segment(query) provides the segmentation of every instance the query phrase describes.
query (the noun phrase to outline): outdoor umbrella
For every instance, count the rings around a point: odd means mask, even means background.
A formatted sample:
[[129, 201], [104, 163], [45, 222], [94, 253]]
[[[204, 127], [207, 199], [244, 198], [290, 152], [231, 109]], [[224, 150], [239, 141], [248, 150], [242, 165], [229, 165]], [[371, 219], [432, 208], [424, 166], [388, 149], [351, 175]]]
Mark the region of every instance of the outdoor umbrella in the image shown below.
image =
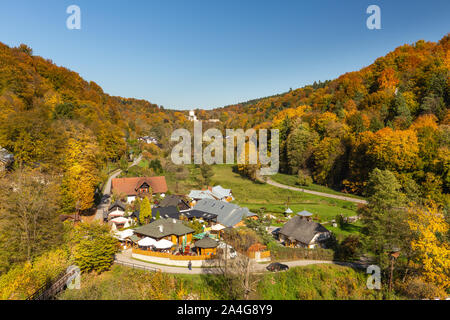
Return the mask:
[[119, 211], [116, 211], [112, 212], [108, 215], [111, 217], [123, 217], [125, 213], [126, 212]]
[[127, 229], [121, 232], [118, 232], [119, 238], [121, 240], [123, 240], [130, 237], [134, 234], [134, 231], [131, 229]]
[[167, 249], [171, 248], [174, 244], [170, 241], [165, 239], [161, 239], [163, 240], [160, 240], [155, 243], [155, 247], [158, 249]]
[[138, 240], [138, 245], [143, 247], [147, 247], [152, 246], [156, 244], [156, 240], [155, 240], [151, 238], [148, 237], [144, 238], [139, 241]]
[[117, 224], [124, 224], [128, 222], [128, 219], [121, 217], [117, 217], [119, 218], [115, 218], [110, 221], [114, 223]]

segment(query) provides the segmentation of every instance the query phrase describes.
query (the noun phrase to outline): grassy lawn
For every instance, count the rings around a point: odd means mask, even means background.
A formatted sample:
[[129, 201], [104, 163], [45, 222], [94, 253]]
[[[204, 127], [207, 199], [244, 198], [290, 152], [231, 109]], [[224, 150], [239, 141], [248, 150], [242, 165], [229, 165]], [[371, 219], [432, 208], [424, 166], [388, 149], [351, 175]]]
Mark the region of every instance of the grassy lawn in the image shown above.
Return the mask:
[[145, 159], [142, 159], [138, 164], [139, 167], [144, 168], [148, 168], [149, 165], [149, 161]]
[[333, 232], [336, 237], [336, 238], [340, 240], [351, 234], [354, 235], [358, 235], [361, 233], [362, 225], [359, 221], [358, 222], [350, 224], [345, 224], [341, 229], [338, 225], [338, 227], [334, 227], [330, 224], [326, 224], [325, 227], [329, 230]]
[[359, 299], [364, 300], [377, 299], [381, 299], [382, 295], [379, 291], [367, 289], [366, 284], [367, 275], [363, 272], [357, 271], [347, 267], [332, 265], [314, 265], [312, 266], [292, 268], [286, 272], [275, 273], [265, 275], [258, 284], [257, 292], [261, 300], [346, 300]]
[[314, 191], [327, 193], [337, 195], [349, 197], [359, 199], [364, 199], [363, 197], [351, 194], [340, 192], [325, 186], [320, 185], [316, 184], [313, 184], [309, 186], [299, 186], [297, 183], [297, 176], [295, 175], [291, 175], [279, 173], [275, 175], [270, 177], [273, 181], [286, 185]]
[[[174, 194], [182, 194], [187, 195], [190, 191], [194, 189], [198, 189], [198, 183], [195, 178], [200, 174], [199, 170], [193, 165], [185, 165], [189, 172], [188, 177], [182, 180], [176, 178], [175, 174], [168, 172], [164, 172], [163, 174], [166, 178], [167, 185], [169, 190]], [[177, 188], [177, 182], [178, 184], [178, 191]]]
[[356, 215], [356, 205], [351, 202], [317, 196], [279, 188], [266, 184], [249, 180], [232, 171], [232, 166], [228, 165], [217, 165], [213, 166], [214, 174], [211, 185], [221, 185], [222, 187], [232, 189], [236, 204], [247, 207], [251, 210], [257, 211], [261, 208], [265, 208], [265, 213], [271, 213], [280, 214], [284, 212], [287, 204], [295, 212], [306, 210], [318, 215], [324, 220], [329, 220], [333, 218], [338, 214], [342, 214], [345, 216], [351, 216]]

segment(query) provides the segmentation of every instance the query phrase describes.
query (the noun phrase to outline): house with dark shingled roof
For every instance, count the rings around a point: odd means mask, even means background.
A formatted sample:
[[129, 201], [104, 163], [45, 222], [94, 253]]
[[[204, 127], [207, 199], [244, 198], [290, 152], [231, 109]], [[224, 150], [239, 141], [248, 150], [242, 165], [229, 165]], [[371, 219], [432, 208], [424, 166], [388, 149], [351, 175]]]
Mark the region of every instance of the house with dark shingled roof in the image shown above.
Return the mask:
[[331, 237], [331, 232], [322, 225], [318, 223], [304, 217], [299, 216], [295, 216], [286, 223], [278, 232], [279, 240], [283, 242], [285, 246], [292, 247], [301, 247], [308, 248], [323, 247], [323, 242]]

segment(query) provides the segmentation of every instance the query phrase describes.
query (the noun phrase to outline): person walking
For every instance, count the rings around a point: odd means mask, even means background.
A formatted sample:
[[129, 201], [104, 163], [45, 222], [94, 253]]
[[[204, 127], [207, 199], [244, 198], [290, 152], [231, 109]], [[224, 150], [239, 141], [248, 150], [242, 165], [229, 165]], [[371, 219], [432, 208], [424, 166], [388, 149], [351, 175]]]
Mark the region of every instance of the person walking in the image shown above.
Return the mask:
[[188, 266], [189, 270], [192, 271], [192, 265], [191, 261], [189, 261]]

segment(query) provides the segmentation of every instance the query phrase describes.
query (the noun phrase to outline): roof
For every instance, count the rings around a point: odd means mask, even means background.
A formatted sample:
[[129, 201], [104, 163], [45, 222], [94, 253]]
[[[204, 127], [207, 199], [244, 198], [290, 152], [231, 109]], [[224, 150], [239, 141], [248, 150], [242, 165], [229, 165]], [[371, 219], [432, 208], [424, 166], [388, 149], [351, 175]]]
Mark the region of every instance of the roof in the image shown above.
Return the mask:
[[217, 186], [213, 187], [211, 191], [215, 197], [219, 199], [223, 199], [229, 197], [233, 198], [232, 195], [231, 189], [226, 189], [219, 185], [220, 186]]
[[216, 199], [210, 190], [193, 190], [189, 193], [188, 197], [192, 199], [210, 199], [214, 200]]
[[217, 215], [217, 222], [227, 227], [232, 227], [247, 217], [254, 216], [255, 214], [250, 212], [248, 208], [242, 208], [237, 205], [218, 200], [202, 199], [195, 205], [193, 209], [203, 212], [212, 214]]
[[217, 218], [217, 215], [215, 214], [210, 213], [198, 210], [195, 210], [194, 209], [187, 211], [183, 212], [183, 216], [184, 215], [188, 218], [200, 218], [206, 220], [213, 220]]
[[305, 217], [309, 217], [313, 215], [313, 214], [308, 211], [304, 210], [302, 211], [297, 213], [297, 215]]
[[137, 234], [150, 237], [156, 239], [160, 239], [167, 236], [173, 235], [180, 236], [194, 232], [194, 230], [184, 225], [182, 221], [175, 219], [160, 219], [151, 223], [135, 229], [134, 231], [136, 235]]
[[305, 244], [309, 244], [315, 236], [316, 234], [324, 232], [331, 232], [320, 224], [316, 222], [307, 220], [299, 216], [295, 216], [286, 223], [281, 229], [278, 233], [293, 239], [294, 239]]
[[119, 200], [115, 201], [113, 204], [112, 203], [108, 209], [108, 211], [111, 211], [116, 208], [121, 208], [124, 212], [126, 209], [126, 205]]
[[207, 199], [220, 200], [225, 199], [229, 197], [233, 200], [235, 200], [234, 199], [232, 195], [231, 189], [226, 189], [220, 186], [220, 185], [211, 188], [207, 190], [191, 190], [191, 191], [188, 196], [193, 199]]
[[124, 194], [128, 196], [138, 195], [138, 189], [142, 184], [147, 183], [151, 187], [154, 194], [159, 193], [164, 193], [168, 191], [166, 180], [164, 176], [157, 176], [153, 177], [142, 177], [122, 178], [118, 178], [112, 179], [112, 191], [120, 194]]
[[204, 237], [203, 239], [199, 240], [194, 243], [195, 247], [200, 248], [216, 248], [218, 245], [218, 241], [214, 240], [209, 237]]
[[137, 243], [140, 239], [137, 235], [133, 234], [133, 235], [128, 238], [132, 241], [132, 242]]
[[[152, 215], [153, 219], [156, 219], [157, 213], [158, 211], [160, 215], [160, 218], [166, 219], [167, 218], [175, 219], [179, 219], [180, 213], [177, 207], [175, 206], [170, 206], [168, 207], [164, 207], [152, 208]], [[140, 211], [138, 210], [134, 212], [133, 212], [132, 216], [137, 218], [138, 219], [139, 219]]]
[[166, 197], [159, 203], [159, 207], [165, 207], [174, 206], [178, 207], [179, 210], [186, 210], [190, 208], [189, 203], [185, 200], [183, 196], [175, 195], [166, 195]]

